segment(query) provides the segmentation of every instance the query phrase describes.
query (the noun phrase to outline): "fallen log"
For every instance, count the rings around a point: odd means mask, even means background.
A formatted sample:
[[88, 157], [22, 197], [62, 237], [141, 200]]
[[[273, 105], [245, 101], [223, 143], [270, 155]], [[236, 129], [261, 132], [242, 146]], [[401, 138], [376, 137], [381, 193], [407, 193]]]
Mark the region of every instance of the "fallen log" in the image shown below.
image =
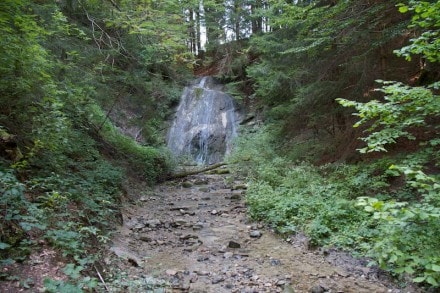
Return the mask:
[[212, 170], [216, 169], [222, 166], [227, 165], [227, 163], [218, 163], [213, 165], [212, 165], [202, 169], [189, 171], [184, 172], [175, 174], [171, 174], [167, 179], [167, 180], [171, 180], [185, 177], [201, 173]]

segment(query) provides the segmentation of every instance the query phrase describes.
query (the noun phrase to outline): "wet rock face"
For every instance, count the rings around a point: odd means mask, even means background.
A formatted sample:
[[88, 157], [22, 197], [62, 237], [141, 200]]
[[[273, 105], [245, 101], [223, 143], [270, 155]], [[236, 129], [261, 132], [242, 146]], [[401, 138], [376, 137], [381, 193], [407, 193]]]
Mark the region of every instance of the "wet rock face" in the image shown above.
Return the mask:
[[204, 77], [196, 80], [191, 86], [185, 88], [171, 128], [168, 135], [168, 146], [175, 156], [188, 156], [200, 164], [210, 164], [220, 162], [226, 154], [230, 151], [232, 140], [236, 135], [236, 127], [238, 123], [238, 115], [232, 97], [222, 91], [222, 86], [216, 83], [215, 79], [211, 77]]

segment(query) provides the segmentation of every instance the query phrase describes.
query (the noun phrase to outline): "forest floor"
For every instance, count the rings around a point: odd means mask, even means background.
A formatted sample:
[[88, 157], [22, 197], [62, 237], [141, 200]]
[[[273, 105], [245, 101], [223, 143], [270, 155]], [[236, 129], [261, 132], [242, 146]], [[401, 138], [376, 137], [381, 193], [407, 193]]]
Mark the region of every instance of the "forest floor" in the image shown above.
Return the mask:
[[392, 283], [385, 273], [376, 268], [366, 267], [367, 261], [353, 258], [349, 254], [330, 249], [309, 249], [306, 237], [299, 235], [288, 237], [281, 237], [259, 223], [254, 223], [247, 217], [244, 197], [245, 189], [243, 182], [237, 181], [229, 174], [198, 174], [180, 180], [170, 181], [160, 185], [150, 192], [145, 192], [136, 203], [126, 204], [123, 211], [124, 223], [114, 235], [111, 252], [105, 261], [105, 266], [110, 270], [124, 272], [124, 278], [144, 283], [143, 292], [315, 292], [418, 292], [412, 289], [400, 289]]

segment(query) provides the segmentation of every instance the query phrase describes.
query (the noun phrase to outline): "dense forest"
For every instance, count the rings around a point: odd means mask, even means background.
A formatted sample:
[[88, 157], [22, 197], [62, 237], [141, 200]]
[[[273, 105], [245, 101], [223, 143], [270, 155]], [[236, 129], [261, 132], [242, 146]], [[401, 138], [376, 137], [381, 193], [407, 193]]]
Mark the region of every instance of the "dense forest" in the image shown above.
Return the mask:
[[[45, 279], [46, 292], [78, 292], [103, 289], [92, 268], [110, 239], [110, 233], [120, 221], [120, 201], [137, 199], [128, 196], [132, 182], [145, 182], [150, 186], [169, 178], [178, 163], [165, 146], [166, 132], [184, 86], [196, 76], [213, 75], [223, 82], [245, 114], [233, 152], [225, 159], [235, 175], [244, 177], [249, 185], [246, 198], [249, 216], [268, 225], [281, 234], [306, 233], [312, 246], [340, 248], [370, 259], [403, 283], [414, 282], [427, 289], [440, 287], [440, 150], [439, 130], [440, 100], [440, 1], [395, 0], [361, 0], [357, 1], [217, 0], [1, 0], [0, 5], [0, 230], [0, 256], [2, 268], [25, 262], [32, 252], [46, 246], [54, 248], [69, 264], [63, 269], [68, 278], [64, 281]], [[2, 269], [0, 276], [2, 281], [14, 280], [15, 276]], [[26, 281], [20, 280], [22, 288], [28, 288]]]

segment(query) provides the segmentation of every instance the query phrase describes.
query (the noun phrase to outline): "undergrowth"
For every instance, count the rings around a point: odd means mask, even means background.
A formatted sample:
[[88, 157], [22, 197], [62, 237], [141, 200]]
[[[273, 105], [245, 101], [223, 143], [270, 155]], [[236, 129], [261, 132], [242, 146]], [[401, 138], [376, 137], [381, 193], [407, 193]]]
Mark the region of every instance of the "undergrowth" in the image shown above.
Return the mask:
[[[293, 162], [284, 156], [281, 148], [276, 149], [274, 142], [277, 132], [267, 126], [238, 139], [234, 152], [229, 158], [238, 173], [247, 177], [250, 183], [246, 198], [251, 218], [266, 222], [280, 233], [293, 234], [303, 232], [308, 236], [313, 246], [328, 246], [351, 250], [356, 255], [369, 256], [375, 264], [399, 277], [407, 275], [412, 276], [413, 280], [436, 287], [440, 279], [440, 250], [439, 243], [440, 228], [438, 220], [440, 213], [437, 203], [421, 201], [420, 187], [416, 183], [415, 176], [421, 177], [423, 173], [411, 174], [403, 174], [395, 171], [391, 162], [422, 162], [424, 157], [422, 152], [391, 159], [383, 159], [355, 164], [331, 164], [316, 166], [306, 162]], [[437, 190], [432, 189], [431, 198], [438, 198]], [[283, 151], [288, 154], [295, 150]]]

